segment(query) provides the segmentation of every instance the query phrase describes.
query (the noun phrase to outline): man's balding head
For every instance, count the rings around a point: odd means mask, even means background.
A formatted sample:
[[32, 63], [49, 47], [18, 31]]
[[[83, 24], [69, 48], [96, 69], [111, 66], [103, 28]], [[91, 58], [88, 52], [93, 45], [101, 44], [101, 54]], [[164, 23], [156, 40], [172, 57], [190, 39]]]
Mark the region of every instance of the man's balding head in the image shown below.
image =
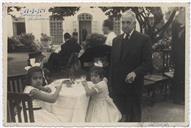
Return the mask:
[[128, 10], [122, 14], [122, 28], [123, 32], [128, 33], [128, 34], [135, 28], [136, 22], [136, 14], [130, 10]]

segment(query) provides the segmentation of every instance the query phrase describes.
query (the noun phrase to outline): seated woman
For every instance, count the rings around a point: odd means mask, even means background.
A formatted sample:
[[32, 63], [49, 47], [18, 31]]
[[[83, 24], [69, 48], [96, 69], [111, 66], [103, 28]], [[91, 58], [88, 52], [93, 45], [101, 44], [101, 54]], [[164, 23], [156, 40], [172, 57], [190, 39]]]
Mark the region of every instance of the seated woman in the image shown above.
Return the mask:
[[64, 36], [65, 43], [62, 44], [59, 52], [57, 53], [52, 53], [49, 58], [47, 63], [47, 67], [50, 71], [52, 73], [58, 73], [56, 72], [60, 73], [61, 71], [66, 69], [66, 65], [68, 62], [69, 58], [70, 58], [72, 53], [79, 53], [81, 48], [79, 44], [77, 43], [75, 39], [71, 38], [71, 35], [69, 33], [65, 33]]
[[57, 99], [59, 95], [59, 93], [62, 87], [63, 86], [59, 85], [53, 88], [50, 88], [42, 86], [43, 84], [43, 75], [42, 70], [39, 63], [36, 63], [31, 61], [31, 66], [28, 66], [24, 68], [27, 70], [27, 75], [29, 79], [29, 85], [26, 86], [24, 90], [24, 93], [30, 94], [34, 99], [33, 100], [33, 106], [35, 122], [42, 123], [50, 123], [48, 122], [54, 123], [58, 123], [60, 122], [55, 116], [44, 109], [43, 108], [42, 106], [43, 102], [47, 102], [52, 103], [56, 102]]

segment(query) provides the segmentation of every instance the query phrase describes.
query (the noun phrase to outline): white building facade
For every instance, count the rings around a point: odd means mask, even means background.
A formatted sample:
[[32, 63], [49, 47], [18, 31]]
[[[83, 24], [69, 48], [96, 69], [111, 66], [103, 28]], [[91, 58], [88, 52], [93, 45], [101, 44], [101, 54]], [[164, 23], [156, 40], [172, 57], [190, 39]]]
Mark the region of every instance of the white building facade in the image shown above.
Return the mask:
[[[9, 15], [6, 16], [7, 26], [7, 36], [9, 37], [21, 34], [22, 33], [32, 33], [35, 37], [36, 40], [40, 40], [41, 36], [41, 32], [51, 37], [53, 45], [54, 44], [59, 44], [63, 42], [63, 34], [67, 32], [71, 34], [74, 32], [77, 32], [79, 37], [79, 42], [80, 42], [84, 41], [87, 36], [92, 33], [96, 33], [103, 34], [102, 29], [102, 25], [104, 20], [108, 18], [105, 14], [100, 8], [96, 7], [90, 7], [82, 6], [77, 13], [73, 16], [64, 17], [64, 20], [51, 17], [50, 13], [36, 17], [32, 16], [18, 16], [17, 18], [13, 18]], [[114, 33], [115, 31], [117, 35], [121, 33], [121, 25], [119, 20], [114, 20]], [[48, 8], [45, 9], [48, 10]]]

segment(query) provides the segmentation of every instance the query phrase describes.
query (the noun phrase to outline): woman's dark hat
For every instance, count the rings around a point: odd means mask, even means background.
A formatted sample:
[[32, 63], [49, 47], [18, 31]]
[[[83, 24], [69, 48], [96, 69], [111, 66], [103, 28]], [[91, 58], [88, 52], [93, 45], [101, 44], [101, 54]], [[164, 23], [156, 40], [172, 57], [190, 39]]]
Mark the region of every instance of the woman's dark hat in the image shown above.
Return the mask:
[[101, 57], [106, 57], [110, 58], [111, 50], [111, 46], [103, 45], [99, 45], [101, 46], [97, 46], [92, 48], [88, 48], [82, 55], [83, 56], [79, 56], [81, 57], [79, 58], [82, 63], [85, 62], [89, 62], [94, 60], [94, 58]]

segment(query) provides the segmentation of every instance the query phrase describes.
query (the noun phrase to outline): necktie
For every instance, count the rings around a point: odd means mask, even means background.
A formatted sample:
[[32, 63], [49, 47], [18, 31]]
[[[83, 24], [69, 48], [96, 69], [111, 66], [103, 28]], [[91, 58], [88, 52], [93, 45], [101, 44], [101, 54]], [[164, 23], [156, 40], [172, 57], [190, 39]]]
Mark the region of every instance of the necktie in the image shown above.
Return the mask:
[[126, 49], [125, 44], [126, 46], [128, 39], [129, 41], [129, 34], [126, 34], [121, 43], [122, 43], [121, 46], [121, 50], [120, 61], [123, 57]]
[[122, 39], [124, 40], [128, 40], [130, 35], [126, 33], [124, 38]]

